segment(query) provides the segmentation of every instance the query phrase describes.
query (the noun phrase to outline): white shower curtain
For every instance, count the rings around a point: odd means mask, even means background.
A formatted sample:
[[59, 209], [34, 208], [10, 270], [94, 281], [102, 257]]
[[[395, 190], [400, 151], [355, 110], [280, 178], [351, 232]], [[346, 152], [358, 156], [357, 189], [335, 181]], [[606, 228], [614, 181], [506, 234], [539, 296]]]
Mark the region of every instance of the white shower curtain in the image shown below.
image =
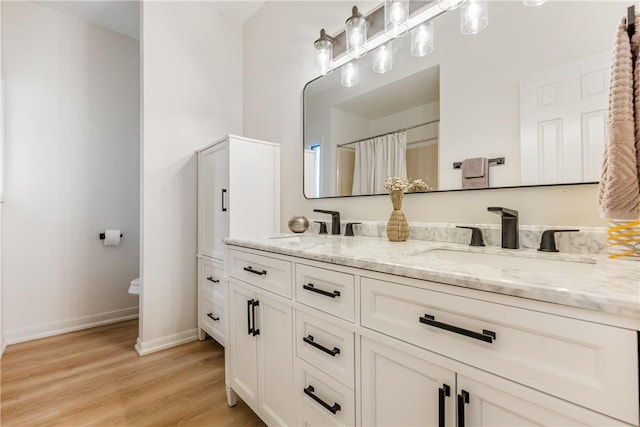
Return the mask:
[[354, 175], [352, 193], [353, 195], [385, 193], [384, 182], [387, 177], [406, 177], [406, 132], [397, 132], [395, 133], [381, 136], [357, 143], [355, 149], [355, 156]]

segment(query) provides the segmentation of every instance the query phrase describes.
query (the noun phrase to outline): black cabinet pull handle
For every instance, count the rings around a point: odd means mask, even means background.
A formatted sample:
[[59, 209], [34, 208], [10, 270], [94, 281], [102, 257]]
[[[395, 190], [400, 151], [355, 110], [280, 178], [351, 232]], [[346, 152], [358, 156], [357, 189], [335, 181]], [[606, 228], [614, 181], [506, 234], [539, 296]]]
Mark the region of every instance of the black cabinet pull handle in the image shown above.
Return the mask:
[[209, 276], [208, 278], [207, 276], [207, 280], [212, 282], [215, 283], [219, 283], [219, 280], [218, 279], [214, 279], [213, 276]]
[[222, 189], [221, 192], [221, 211], [226, 213], [227, 209], [225, 206], [225, 195], [227, 191], [226, 189]]
[[252, 298], [251, 300], [247, 300], [247, 314], [248, 334], [251, 335], [253, 334], [252, 317], [252, 305], [254, 301]]
[[252, 314], [253, 324], [253, 328], [252, 335], [255, 336], [260, 334], [260, 330], [255, 326], [255, 318], [256, 320], [255, 311], [255, 307], [259, 306], [259, 301], [257, 300], [252, 300], [251, 308]]
[[465, 410], [464, 405], [469, 403], [469, 394], [466, 390], [461, 390], [461, 393], [457, 397], [457, 409], [458, 413], [457, 420], [457, 427], [465, 427]]
[[438, 427], [445, 427], [445, 398], [450, 396], [450, 388], [447, 384], [443, 384], [439, 389], [439, 397], [438, 401], [439, 407], [439, 420]]
[[314, 337], [310, 335], [306, 336], [308, 337], [303, 337], [303, 341], [308, 344], [334, 357], [338, 354], [340, 353], [340, 349], [334, 346], [335, 347], [331, 350], [319, 344], [314, 341]]
[[480, 333], [469, 330], [452, 325], [436, 321], [434, 316], [426, 314], [419, 318], [420, 323], [426, 324], [432, 326], [466, 336], [483, 341], [488, 343], [492, 343], [496, 338], [496, 333], [488, 330], [484, 330]]
[[213, 320], [215, 321], [219, 321], [219, 317], [215, 317], [214, 318], [213, 313], [207, 313], [207, 316]]
[[336, 403], [332, 406], [328, 404], [320, 398], [314, 394], [313, 395], [314, 390], [313, 386], [310, 385], [304, 389], [304, 393], [310, 397], [319, 404], [333, 414], [336, 414], [340, 409], [341, 411], [341, 406], [337, 403]]
[[261, 275], [266, 275], [268, 271], [264, 270], [260, 271], [254, 269], [250, 266], [246, 266], [248, 267], [244, 267], [243, 270], [254, 274]]
[[311, 283], [307, 283], [309, 284], [303, 285], [303, 289], [323, 295], [328, 297], [335, 298], [340, 296], [340, 291], [335, 290], [332, 292], [330, 292], [323, 290], [315, 288], [313, 284]]

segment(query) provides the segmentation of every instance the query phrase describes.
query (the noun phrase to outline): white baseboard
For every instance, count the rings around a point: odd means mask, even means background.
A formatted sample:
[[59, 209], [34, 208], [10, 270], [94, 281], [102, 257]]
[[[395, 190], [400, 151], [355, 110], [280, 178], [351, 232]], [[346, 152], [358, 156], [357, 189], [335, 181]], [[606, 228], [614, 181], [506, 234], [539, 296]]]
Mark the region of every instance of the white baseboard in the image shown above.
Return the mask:
[[138, 318], [139, 306], [129, 308], [66, 320], [19, 329], [5, 331], [6, 339], [6, 344], [9, 345], [51, 336], [58, 335], [75, 331]]
[[1, 359], [3, 355], [7, 345], [7, 343], [3, 335], [1, 342], [0, 343], [0, 359]]
[[135, 349], [139, 356], [142, 356], [186, 343], [198, 340], [198, 329], [193, 329], [187, 331], [153, 340], [143, 342], [139, 337], [135, 346]]

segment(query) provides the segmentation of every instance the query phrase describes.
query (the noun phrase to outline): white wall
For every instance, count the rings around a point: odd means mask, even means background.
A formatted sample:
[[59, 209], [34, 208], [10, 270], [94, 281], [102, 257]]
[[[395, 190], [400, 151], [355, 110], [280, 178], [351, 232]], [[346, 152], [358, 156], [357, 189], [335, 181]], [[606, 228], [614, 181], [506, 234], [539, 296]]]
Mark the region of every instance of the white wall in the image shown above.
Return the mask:
[[[130, 280], [138, 275], [139, 228], [138, 222], [139, 174], [139, 51], [138, 41], [31, 2], [3, 2], [3, 49], [6, 86], [6, 171], [5, 202], [2, 223], [4, 329], [8, 343], [30, 339], [126, 318], [137, 317], [138, 298], [127, 293]], [[120, 228], [125, 235], [120, 247], [104, 247], [97, 235], [106, 228]]]
[[[262, 139], [280, 141], [282, 146], [281, 176], [282, 188], [281, 195], [282, 229], [286, 230], [286, 219], [293, 213], [318, 219], [319, 214], [311, 212], [314, 208], [335, 209], [341, 211], [343, 219], [358, 220], [386, 220], [391, 210], [389, 196], [378, 196], [316, 200], [307, 200], [303, 197], [302, 166], [302, 91], [305, 84], [316, 76], [313, 67], [313, 42], [318, 36], [320, 27], [333, 34], [344, 27], [344, 21], [349, 14], [352, 3], [315, 1], [295, 2], [269, 1], [245, 25], [244, 65], [244, 129], [246, 134]], [[463, 223], [499, 223], [499, 217], [487, 212], [487, 206], [504, 206], [519, 210], [522, 224], [605, 225], [598, 215], [596, 184], [542, 188], [501, 189], [425, 194], [411, 194], [404, 198], [403, 208], [409, 221], [447, 221]], [[626, 12], [624, 6], [619, 14]]]
[[166, 2], [144, 1], [142, 10], [143, 104], [143, 212], [141, 264], [142, 280], [140, 335], [135, 349], [142, 354], [195, 339], [197, 335], [196, 233], [197, 229], [197, 168], [195, 150], [216, 140], [228, 133], [242, 133], [242, 28], [240, 24], [223, 17], [207, 2]]
[[6, 341], [4, 331], [4, 324], [3, 320], [4, 312], [2, 306], [2, 286], [3, 288], [2, 272], [2, 208], [4, 200], [4, 75], [2, 59], [2, 4], [0, 1], [0, 358], [1, 358], [6, 347]]

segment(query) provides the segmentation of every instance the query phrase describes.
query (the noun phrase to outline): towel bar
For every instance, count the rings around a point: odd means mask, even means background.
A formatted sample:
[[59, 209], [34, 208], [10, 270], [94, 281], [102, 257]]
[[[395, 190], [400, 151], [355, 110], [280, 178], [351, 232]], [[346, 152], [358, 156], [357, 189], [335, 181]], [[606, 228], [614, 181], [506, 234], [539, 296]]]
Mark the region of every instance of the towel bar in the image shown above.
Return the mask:
[[[499, 157], [497, 158], [492, 158], [488, 160], [489, 165], [495, 164], [496, 165], [501, 165], [505, 164], [505, 157]], [[453, 165], [453, 169], [460, 169], [462, 165], [462, 162], [454, 162]]]

